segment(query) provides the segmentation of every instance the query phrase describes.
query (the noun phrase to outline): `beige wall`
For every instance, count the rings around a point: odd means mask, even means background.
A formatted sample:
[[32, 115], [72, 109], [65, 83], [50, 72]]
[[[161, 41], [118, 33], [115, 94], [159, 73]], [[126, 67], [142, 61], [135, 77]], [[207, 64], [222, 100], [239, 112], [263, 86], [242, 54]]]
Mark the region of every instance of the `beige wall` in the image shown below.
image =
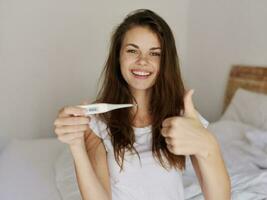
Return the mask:
[[115, 25], [121, 22], [127, 13], [138, 8], [150, 8], [160, 14], [171, 26], [176, 36], [178, 49], [181, 53], [182, 62], [185, 58], [187, 4], [186, 0], [164, 2], [159, 0], [149, 1], [138, 0], [134, 1], [105, 1], [101, 0], [95, 1], [35, 0], [2, 0], [0, 4], [0, 75], [0, 88], [1, 94], [0, 103], [1, 107], [0, 118], [0, 150], [3, 143], [13, 137], [25, 138], [34, 137], [54, 136], [53, 125], [57, 112], [62, 106], [79, 104], [84, 99], [94, 98], [96, 91], [96, 83], [106, 58], [110, 35]]
[[230, 67], [234, 64], [258, 65], [267, 66], [267, 28], [266, 24], [267, 14], [267, 0], [258, 0], [254, 1], [248, 0], [202, 0], [200, 1], [190, 0], [188, 8], [187, 53], [186, 61], [185, 65], [184, 76], [188, 78], [187, 83], [196, 89], [194, 99], [197, 104], [199, 110], [209, 121], [215, 121], [219, 119], [222, 110], [223, 100], [226, 84]]

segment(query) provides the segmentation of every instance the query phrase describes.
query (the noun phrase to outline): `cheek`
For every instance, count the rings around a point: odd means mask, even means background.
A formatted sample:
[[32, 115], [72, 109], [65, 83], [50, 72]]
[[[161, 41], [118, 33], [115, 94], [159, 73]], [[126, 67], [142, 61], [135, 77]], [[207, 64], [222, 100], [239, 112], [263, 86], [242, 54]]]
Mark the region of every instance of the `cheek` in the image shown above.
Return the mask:
[[159, 63], [156, 67], [155, 71], [156, 73], [156, 75], [157, 77], [160, 71], [160, 66]]
[[162, 59], [158, 58], [154, 58], [153, 60], [152, 58], [150, 63], [152, 67], [153, 65], [153, 70], [156, 75], [158, 75], [160, 70], [160, 65], [161, 61], [160, 60]]
[[120, 60], [120, 64], [121, 68], [125, 69], [125, 67], [126, 69], [128, 65], [129, 67], [130, 61], [129, 57], [128, 59], [126, 55], [121, 55], [120, 58], [119, 62]]
[[120, 66], [121, 72], [124, 78], [127, 78], [125, 77], [129, 76], [129, 70], [130, 66], [133, 66], [135, 62], [136, 61], [132, 58], [128, 58], [130, 57], [126, 55], [122, 55], [120, 58]]
[[126, 61], [120, 60], [120, 69], [122, 76], [127, 83], [129, 81], [127, 81], [129, 78], [129, 73], [128, 66], [130, 65], [125, 62]]
[[133, 59], [133, 57], [126, 53], [122, 53], [124, 52], [120, 53], [120, 62], [123, 63], [128, 63], [132, 61]]
[[121, 62], [120, 66], [120, 70], [122, 75], [125, 80], [126, 77], [126, 70], [123, 64]]
[[154, 72], [154, 77], [155, 81], [154, 79], [155, 82], [158, 77], [160, 72], [160, 66], [159, 65], [155, 65]]
[[122, 56], [121, 56], [119, 61], [120, 63], [120, 69], [123, 77], [125, 78], [126, 73], [127, 69], [127, 65], [125, 61], [125, 58]]

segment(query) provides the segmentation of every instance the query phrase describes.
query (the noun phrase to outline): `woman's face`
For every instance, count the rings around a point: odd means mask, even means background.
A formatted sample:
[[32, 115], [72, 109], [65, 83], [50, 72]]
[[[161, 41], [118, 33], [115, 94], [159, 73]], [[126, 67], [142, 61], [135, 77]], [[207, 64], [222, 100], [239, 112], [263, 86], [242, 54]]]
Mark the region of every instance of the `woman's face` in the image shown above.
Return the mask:
[[121, 48], [120, 53], [120, 62], [121, 72], [123, 77], [128, 84], [131, 91], [133, 92], [143, 90], [149, 91], [149, 90], [154, 84], [156, 79], [159, 72], [160, 67], [161, 49], [160, 42], [156, 34], [149, 29], [145, 27], [138, 26], [133, 28], [126, 32]]

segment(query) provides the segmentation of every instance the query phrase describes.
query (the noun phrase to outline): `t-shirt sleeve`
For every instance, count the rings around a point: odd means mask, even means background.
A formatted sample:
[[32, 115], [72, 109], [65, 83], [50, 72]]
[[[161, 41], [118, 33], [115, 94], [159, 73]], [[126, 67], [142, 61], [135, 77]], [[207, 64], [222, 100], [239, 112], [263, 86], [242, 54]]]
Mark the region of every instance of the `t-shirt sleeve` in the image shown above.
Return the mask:
[[90, 129], [96, 134], [99, 138], [104, 139], [106, 138], [108, 134], [107, 129], [107, 125], [96, 116], [98, 115], [89, 115], [90, 119], [89, 124]]
[[198, 112], [198, 116], [200, 120], [200, 121], [205, 128], [207, 128], [209, 124], [209, 122], [199, 113]]

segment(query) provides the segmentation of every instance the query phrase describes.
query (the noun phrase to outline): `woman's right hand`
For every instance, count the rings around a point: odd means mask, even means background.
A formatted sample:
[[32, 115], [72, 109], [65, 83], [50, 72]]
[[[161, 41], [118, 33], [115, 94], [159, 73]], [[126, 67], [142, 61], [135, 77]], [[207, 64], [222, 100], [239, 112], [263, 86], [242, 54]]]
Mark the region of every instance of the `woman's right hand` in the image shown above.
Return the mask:
[[84, 135], [87, 130], [88, 132], [90, 118], [87, 116], [85, 116], [85, 109], [83, 108], [72, 106], [68, 106], [70, 107], [64, 107], [59, 111], [58, 116], [54, 122], [55, 128], [55, 132], [59, 141], [70, 145], [70, 147], [75, 147], [79, 146], [84, 147]]

